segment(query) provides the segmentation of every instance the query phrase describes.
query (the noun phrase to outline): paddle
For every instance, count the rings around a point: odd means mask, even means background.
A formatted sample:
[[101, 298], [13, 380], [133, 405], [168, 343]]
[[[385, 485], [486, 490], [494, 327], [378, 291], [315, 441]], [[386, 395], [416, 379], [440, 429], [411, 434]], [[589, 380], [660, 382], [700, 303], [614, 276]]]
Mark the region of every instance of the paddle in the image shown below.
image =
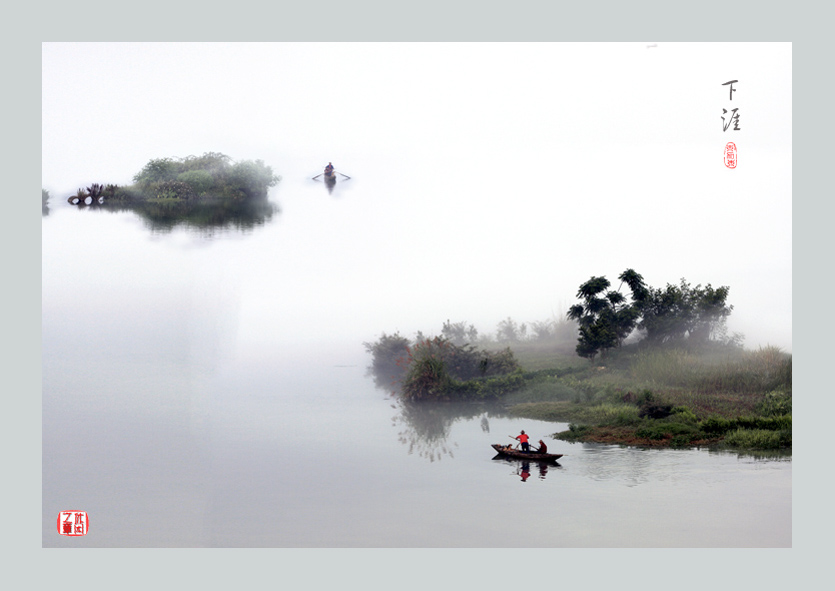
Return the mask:
[[[340, 172], [334, 171], [334, 174], [339, 174], [349, 180], [351, 179], [351, 177]], [[314, 180], [319, 179], [317, 178], [321, 176], [325, 173], [321, 173], [311, 178]]]

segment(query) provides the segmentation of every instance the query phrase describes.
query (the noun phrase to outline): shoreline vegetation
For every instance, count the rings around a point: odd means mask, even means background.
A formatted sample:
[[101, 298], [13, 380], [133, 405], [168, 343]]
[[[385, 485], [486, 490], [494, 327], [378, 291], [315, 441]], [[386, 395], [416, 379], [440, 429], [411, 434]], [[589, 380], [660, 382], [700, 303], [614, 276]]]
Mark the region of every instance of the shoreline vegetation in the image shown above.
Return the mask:
[[[724, 303], [728, 288], [691, 288], [683, 279], [680, 285], [646, 292], [676, 303], [666, 309], [657, 300], [651, 305], [645, 300], [620, 317], [632, 319], [620, 327], [621, 338], [606, 336], [605, 320], [597, 321], [597, 329], [584, 331], [576, 307], [562, 319], [520, 325], [509, 318], [499, 323], [494, 337], [480, 335], [471, 324], [445, 322], [439, 336], [428, 337], [419, 332], [415, 339], [384, 332], [377, 341], [363, 344], [373, 360], [367, 371], [379, 387], [388, 389], [405, 404], [427, 406], [454, 402], [497, 401], [510, 416], [568, 424], [568, 430], [551, 434], [551, 438], [572, 442], [591, 442], [651, 448], [693, 448], [792, 452], [792, 356], [773, 345], [746, 351], [740, 335], [727, 336], [723, 326], [731, 308]], [[640, 305], [652, 310], [653, 339], [639, 328], [647, 317]], [[598, 311], [604, 309], [590, 298], [585, 302]], [[682, 330], [682, 322], [689, 322], [693, 330]], [[699, 301], [706, 294], [709, 306]], [[709, 311], [699, 317], [699, 308]], [[593, 335], [605, 335], [596, 342]]]
[[[163, 158], [150, 160], [133, 178], [133, 185], [95, 184], [80, 189], [66, 200], [71, 204], [81, 207], [98, 207], [115, 211], [132, 210], [144, 217], [156, 229], [169, 229], [180, 223], [203, 228], [222, 226], [232, 223], [242, 227], [250, 227], [266, 222], [277, 209], [267, 199], [268, 189], [282, 180], [261, 160], [234, 161], [226, 155], [208, 151], [201, 156], [188, 156], [184, 158]], [[48, 192], [44, 190], [44, 208], [48, 197]]]

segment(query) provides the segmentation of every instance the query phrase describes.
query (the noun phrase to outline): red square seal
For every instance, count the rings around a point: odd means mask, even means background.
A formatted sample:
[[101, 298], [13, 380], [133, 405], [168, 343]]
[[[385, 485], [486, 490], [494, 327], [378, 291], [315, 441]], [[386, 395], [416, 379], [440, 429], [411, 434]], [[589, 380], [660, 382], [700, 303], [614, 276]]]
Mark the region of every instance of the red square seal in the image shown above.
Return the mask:
[[89, 519], [87, 513], [84, 511], [71, 510], [73, 511], [60, 511], [57, 521], [57, 527], [59, 535], [72, 536], [83, 536], [87, 534], [89, 525]]

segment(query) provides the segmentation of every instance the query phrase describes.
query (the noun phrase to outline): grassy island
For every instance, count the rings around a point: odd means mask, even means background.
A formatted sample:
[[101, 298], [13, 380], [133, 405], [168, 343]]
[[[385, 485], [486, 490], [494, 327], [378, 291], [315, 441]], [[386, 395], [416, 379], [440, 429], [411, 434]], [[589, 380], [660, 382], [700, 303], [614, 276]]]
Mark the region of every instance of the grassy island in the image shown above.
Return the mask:
[[208, 200], [219, 201], [240, 201], [251, 199], [266, 198], [268, 189], [280, 180], [261, 160], [233, 162], [227, 155], [208, 151], [201, 156], [190, 156], [183, 158], [164, 158], [151, 160], [133, 178], [135, 184], [126, 186], [94, 184], [86, 188], [79, 188], [77, 193], [67, 200], [74, 204], [107, 204], [144, 202], [159, 202]]
[[657, 290], [644, 286], [639, 274], [629, 271], [623, 274], [635, 294], [631, 304], [608, 289], [608, 282], [599, 277], [582, 284], [579, 296], [584, 300], [559, 321], [532, 323], [533, 333], [509, 319], [500, 322], [495, 338], [481, 336], [465, 323], [445, 323], [440, 337], [427, 338], [421, 334], [413, 341], [396, 333], [364, 345], [373, 358], [369, 371], [379, 385], [390, 388], [403, 402], [423, 405], [449, 401], [491, 400], [500, 403], [509, 415], [568, 424], [568, 429], [551, 435], [554, 439], [651, 447], [721, 447], [739, 450], [792, 450], [792, 356], [773, 346], [745, 350], [740, 334], [728, 337], [723, 325], [732, 308], [724, 303], [729, 288], [691, 287], [686, 281]]
[[67, 202], [80, 207], [101, 207], [113, 210], [131, 210], [146, 218], [155, 229], [169, 229], [181, 223], [202, 228], [218, 227], [233, 224], [243, 227], [249, 227], [263, 223], [271, 217], [276, 208], [267, 200], [267, 191], [281, 179], [263, 162], [246, 160], [235, 162], [222, 153], [208, 152], [200, 156], [190, 156], [183, 158], [164, 158], [151, 160], [133, 178], [134, 184], [125, 186], [95, 183], [85, 188], [79, 188], [76, 194], [69, 197]]

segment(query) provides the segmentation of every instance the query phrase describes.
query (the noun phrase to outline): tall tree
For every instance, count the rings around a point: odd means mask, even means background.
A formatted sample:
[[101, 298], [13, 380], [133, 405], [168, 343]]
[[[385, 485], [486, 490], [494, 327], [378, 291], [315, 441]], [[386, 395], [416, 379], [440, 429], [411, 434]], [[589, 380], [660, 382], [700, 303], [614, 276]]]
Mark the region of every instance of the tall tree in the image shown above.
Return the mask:
[[579, 326], [578, 344], [576, 350], [579, 355], [593, 360], [597, 354], [620, 345], [623, 341], [634, 329], [640, 315], [638, 306], [634, 303], [646, 297], [647, 290], [640, 275], [630, 268], [619, 276], [621, 287], [625, 283], [630, 287], [633, 303], [628, 303], [625, 296], [619, 290], [609, 290], [610, 284], [609, 280], [602, 276], [593, 276], [579, 287], [577, 297], [581, 299], [582, 303], [571, 306], [566, 317], [577, 321]]

